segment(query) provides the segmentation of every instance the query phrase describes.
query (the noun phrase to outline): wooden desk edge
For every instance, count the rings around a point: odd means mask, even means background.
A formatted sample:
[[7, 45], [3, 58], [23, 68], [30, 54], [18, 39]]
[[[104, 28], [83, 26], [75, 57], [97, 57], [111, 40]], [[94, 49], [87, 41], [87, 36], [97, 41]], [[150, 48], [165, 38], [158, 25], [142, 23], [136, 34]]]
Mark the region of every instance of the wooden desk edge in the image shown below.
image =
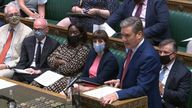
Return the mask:
[[66, 96], [56, 93], [46, 90], [33, 86], [23, 83], [16, 81], [14, 81], [14, 80], [2, 77], [0, 77], [0, 79], [5, 80], [9, 82], [11, 82], [21, 86], [35, 90], [39, 92], [45, 93], [50, 95], [58, 97], [64, 99], [66, 99]]

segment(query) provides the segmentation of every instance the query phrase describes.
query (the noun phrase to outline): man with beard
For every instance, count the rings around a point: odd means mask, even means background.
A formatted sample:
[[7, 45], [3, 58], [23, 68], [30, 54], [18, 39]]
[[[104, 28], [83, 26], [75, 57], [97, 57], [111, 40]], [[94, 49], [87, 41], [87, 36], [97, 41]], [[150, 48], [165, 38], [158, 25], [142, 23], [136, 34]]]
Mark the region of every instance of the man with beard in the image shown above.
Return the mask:
[[21, 46], [23, 41], [28, 35], [32, 30], [27, 26], [20, 22], [20, 16], [19, 9], [14, 5], [8, 5], [7, 7], [6, 5], [4, 12], [5, 10], [5, 16], [8, 23], [9, 24], [3, 25], [5, 26], [0, 27], [1, 38], [0, 39], [0, 76], [5, 77], [11, 78], [13, 74], [14, 71], [10, 69], [14, 67], [15, 67], [18, 62], [20, 58]]

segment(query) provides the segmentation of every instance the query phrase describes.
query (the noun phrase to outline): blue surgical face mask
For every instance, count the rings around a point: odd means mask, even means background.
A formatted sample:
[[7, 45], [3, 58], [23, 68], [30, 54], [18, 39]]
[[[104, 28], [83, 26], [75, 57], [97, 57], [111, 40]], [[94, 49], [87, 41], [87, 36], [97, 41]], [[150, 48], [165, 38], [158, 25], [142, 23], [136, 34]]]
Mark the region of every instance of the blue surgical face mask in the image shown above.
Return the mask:
[[105, 43], [93, 43], [93, 47], [95, 51], [95, 52], [99, 53], [103, 52], [105, 47]]
[[35, 30], [34, 33], [35, 37], [40, 41], [44, 39], [46, 35], [44, 31], [42, 30]]

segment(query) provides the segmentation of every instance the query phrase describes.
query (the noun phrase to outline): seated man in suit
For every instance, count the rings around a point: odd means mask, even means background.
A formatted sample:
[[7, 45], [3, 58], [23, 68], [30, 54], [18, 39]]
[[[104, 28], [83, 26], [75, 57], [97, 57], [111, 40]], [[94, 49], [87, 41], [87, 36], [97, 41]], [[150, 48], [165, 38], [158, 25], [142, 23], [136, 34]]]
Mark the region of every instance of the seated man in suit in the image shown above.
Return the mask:
[[11, 68], [15, 67], [18, 62], [20, 58], [20, 55], [22, 43], [23, 41], [28, 35], [32, 30], [27, 26], [20, 22], [20, 13], [18, 8], [14, 5], [7, 5], [5, 8], [5, 15], [6, 19], [8, 22], [9, 23], [1, 27], [0, 28], [0, 65], [0, 76], [2, 77], [6, 77], [11, 78], [14, 72], [14, 71], [9, 68]]
[[110, 26], [114, 26], [122, 20], [128, 17], [134, 16], [139, 17], [142, 21], [144, 28], [144, 37], [149, 40], [154, 45], [158, 45], [159, 42], [167, 38], [169, 38], [170, 34], [168, 26], [169, 24], [169, 20], [168, 22], [169, 17], [169, 13], [167, 4], [166, 0], [124, 0], [123, 4], [119, 7], [119, 9], [114, 12], [108, 19], [107, 22]]
[[191, 73], [184, 64], [179, 61], [176, 57], [177, 48], [176, 43], [174, 40], [170, 39], [165, 39], [167, 40], [162, 41], [159, 46], [160, 47], [159, 56], [160, 54], [160, 59], [162, 64], [162, 68], [160, 72], [159, 82], [159, 86], [160, 92], [162, 98], [162, 102], [163, 108], [187, 108], [187, 102], [189, 95], [191, 83]]
[[158, 79], [159, 77], [159, 73], [161, 66], [159, 56], [158, 54], [150, 43], [145, 39], [144, 40], [143, 32], [143, 28], [142, 23], [140, 19], [136, 17], [129, 17], [121, 22], [120, 27], [121, 25], [121, 30], [122, 40], [124, 43], [125, 47], [129, 49], [126, 59], [123, 66], [122, 66], [119, 74], [116, 80], [111, 80], [104, 83], [108, 84], [116, 86], [114, 87], [119, 87], [123, 89], [103, 97], [101, 101], [104, 105], [108, 103], [112, 103], [113, 101], [125, 99], [134, 98], [147, 95], [148, 99], [148, 108], [162, 108], [161, 103], [161, 99], [159, 91], [159, 83]]
[[33, 24], [34, 30], [34, 35], [24, 40], [22, 46], [21, 57], [19, 62], [16, 67], [16, 68], [20, 69], [24, 69], [30, 73], [32, 74], [25, 74], [15, 73], [13, 77], [13, 79], [17, 80], [18, 81], [24, 81], [30, 83], [32, 82], [34, 78], [35, 78], [45, 71], [49, 69], [49, 67], [47, 63], [47, 58], [59, 45], [60, 44], [56, 41], [52, 39], [47, 36], [48, 30], [47, 24], [48, 24], [46, 20], [42, 18], [41, 18], [34, 20], [34, 26]]

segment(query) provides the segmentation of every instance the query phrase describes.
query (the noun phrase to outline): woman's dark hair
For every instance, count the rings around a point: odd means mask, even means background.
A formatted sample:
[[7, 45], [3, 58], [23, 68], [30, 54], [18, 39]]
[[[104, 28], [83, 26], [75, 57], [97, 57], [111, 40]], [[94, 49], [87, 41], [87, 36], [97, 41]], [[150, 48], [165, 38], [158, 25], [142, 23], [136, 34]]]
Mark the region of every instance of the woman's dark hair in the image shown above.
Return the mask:
[[75, 24], [70, 24], [68, 27], [68, 32], [69, 30], [72, 26], [74, 26], [79, 30], [81, 35], [80, 36], [80, 42], [81, 44], [86, 43], [87, 39], [87, 35], [85, 30], [84, 29], [83, 25], [80, 23], [73, 23]]
[[98, 30], [94, 32], [93, 35], [93, 40], [96, 39], [100, 39], [104, 40], [105, 44], [105, 49], [103, 50], [107, 51], [109, 48], [109, 38], [107, 34], [104, 30]]

